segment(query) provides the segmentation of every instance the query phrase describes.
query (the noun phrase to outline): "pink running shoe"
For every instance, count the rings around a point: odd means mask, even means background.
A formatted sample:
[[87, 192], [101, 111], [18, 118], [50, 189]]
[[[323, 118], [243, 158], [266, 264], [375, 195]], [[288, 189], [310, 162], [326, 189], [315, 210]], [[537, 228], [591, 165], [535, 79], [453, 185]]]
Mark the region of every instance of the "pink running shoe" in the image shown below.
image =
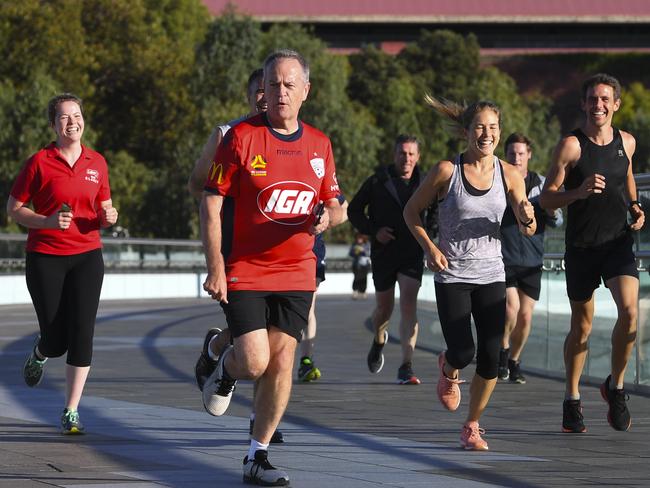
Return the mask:
[[470, 421], [463, 426], [460, 438], [461, 446], [466, 450], [479, 450], [484, 451], [488, 450], [488, 445], [486, 441], [482, 439], [481, 434], [485, 434], [485, 430], [479, 427], [478, 421]]
[[445, 408], [451, 411], [455, 411], [459, 406], [461, 399], [461, 393], [458, 385], [465, 381], [458, 379], [450, 379], [444, 374], [445, 354], [444, 350], [438, 357], [438, 365], [440, 370], [439, 379], [437, 385], [437, 391], [438, 399]]

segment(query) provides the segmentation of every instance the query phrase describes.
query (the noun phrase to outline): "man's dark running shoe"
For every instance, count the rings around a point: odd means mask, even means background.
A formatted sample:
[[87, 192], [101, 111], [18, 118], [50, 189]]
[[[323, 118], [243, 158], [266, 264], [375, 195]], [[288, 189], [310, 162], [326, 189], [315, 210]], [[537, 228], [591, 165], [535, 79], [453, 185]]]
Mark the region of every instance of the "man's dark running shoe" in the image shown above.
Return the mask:
[[256, 450], [254, 458], [249, 460], [248, 456], [245, 457], [243, 463], [243, 482], [260, 486], [289, 486], [289, 478], [286, 472], [277, 469], [270, 464], [267, 458], [268, 453], [264, 450]]
[[198, 388], [202, 391], [206, 380], [213, 372], [216, 366], [217, 361], [211, 359], [209, 355], [208, 349], [210, 341], [222, 331], [218, 328], [211, 328], [207, 333], [205, 337], [203, 347], [195, 366], [195, 376]]
[[43, 376], [44, 366], [47, 360], [47, 358], [40, 360], [36, 357], [35, 349], [40, 341], [40, 336], [37, 336], [31, 352], [24, 363], [23, 372], [23, 377], [26, 384], [31, 387], [37, 386], [41, 381]]
[[223, 415], [227, 409], [236, 386], [237, 381], [227, 375], [224, 367], [224, 363], [227, 356], [233, 349], [233, 345], [227, 345], [225, 349], [221, 352], [214, 371], [208, 378], [205, 383], [202, 393], [203, 404], [206, 411], [212, 415], [217, 416]]
[[412, 364], [410, 361], [401, 365], [398, 370], [397, 380], [398, 384], [402, 384], [417, 385], [422, 384], [418, 377], [414, 373], [412, 368]]
[[[284, 443], [283, 433], [279, 430], [276, 429], [271, 438], [270, 443], [271, 444], [277, 444]], [[252, 438], [253, 431], [254, 425], [254, 420], [250, 420], [249, 425], [249, 438]]]
[[623, 389], [610, 389], [611, 374], [600, 387], [600, 391], [603, 398], [609, 405], [607, 419], [611, 427], [619, 431], [627, 431], [630, 427], [631, 423], [631, 419], [629, 411], [627, 407], [626, 402], [629, 398]]
[[84, 428], [80, 420], [79, 415], [77, 410], [70, 410], [65, 408], [61, 417], [61, 433], [66, 435], [84, 434]]
[[509, 361], [509, 349], [500, 349], [499, 355], [498, 374], [498, 379], [503, 380], [508, 380], [509, 378], [508, 359]]
[[511, 383], [524, 384], [526, 383], [526, 379], [521, 372], [520, 367], [520, 361], [509, 360], [508, 359], [509, 380]]
[[371, 373], [378, 373], [382, 370], [384, 363], [384, 356], [382, 352], [385, 345], [388, 340], [388, 335], [387, 331], [384, 331], [384, 344], [378, 344], [373, 338], [373, 343], [368, 354], [367, 359], [367, 364], [369, 369]]
[[298, 372], [298, 379], [303, 382], [309, 382], [318, 380], [321, 376], [321, 372], [315, 365], [311, 358], [307, 356], [301, 358], [299, 367]]
[[562, 431], [566, 433], [582, 433], [586, 431], [586, 428], [584, 424], [581, 404], [580, 400], [564, 400], [563, 407], [563, 416]]

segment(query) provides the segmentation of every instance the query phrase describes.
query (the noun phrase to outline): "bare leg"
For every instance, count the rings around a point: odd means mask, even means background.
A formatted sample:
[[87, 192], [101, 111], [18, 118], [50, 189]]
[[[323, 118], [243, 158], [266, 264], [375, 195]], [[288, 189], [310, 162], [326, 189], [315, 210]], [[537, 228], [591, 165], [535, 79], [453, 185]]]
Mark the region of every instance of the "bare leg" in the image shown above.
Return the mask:
[[483, 378], [477, 374], [475, 374], [470, 385], [470, 392], [469, 409], [466, 422], [474, 421], [478, 422], [483, 412], [487, 405], [491, 395], [497, 382], [496, 378], [488, 380]]
[[506, 316], [504, 332], [501, 347], [503, 349], [510, 349], [510, 337], [512, 332], [515, 328], [517, 321], [517, 317], [520, 306], [518, 291], [516, 287], [508, 287], [506, 290]]
[[79, 367], [66, 364], [66, 392], [65, 407], [71, 410], [77, 410], [90, 369], [90, 366], [84, 367]]
[[637, 327], [639, 282], [636, 278], [629, 276], [621, 276], [608, 279], [607, 283], [617, 307], [618, 317], [612, 333], [612, 353], [611, 364], [612, 384], [623, 385], [625, 371], [628, 361], [633, 349], [636, 338]]
[[394, 286], [388, 290], [375, 293], [376, 301], [376, 307], [372, 314], [371, 319], [375, 335], [375, 342], [379, 344], [384, 344], [384, 333], [388, 328], [389, 322], [394, 306]]
[[516, 326], [512, 331], [510, 337], [510, 358], [514, 361], [518, 361], [529, 336], [531, 329], [533, 312], [536, 301], [527, 295], [522, 290], [517, 290], [518, 293], [519, 311], [517, 315]]
[[297, 345], [296, 340], [275, 327], [271, 327], [268, 334], [269, 339], [270, 357], [268, 366], [258, 381], [258, 389], [255, 401], [256, 418], [254, 426], [253, 438], [261, 443], [268, 444], [280, 421], [286, 409], [290, 396], [292, 384], [292, 373], [295, 350]]
[[582, 302], [570, 301], [571, 311], [572, 309], [570, 331], [565, 340], [564, 345], [564, 356], [566, 376], [566, 394], [573, 397], [579, 396], [579, 383], [586, 359], [588, 348], [588, 339], [592, 329], [593, 316], [594, 312], [594, 300], [593, 295], [589, 300]]
[[418, 332], [417, 311], [417, 297], [420, 286], [420, 282], [414, 279], [398, 273], [398, 281], [400, 289], [400, 312], [401, 316], [400, 325], [400, 336], [402, 352], [402, 363], [411, 362], [416, 344]]
[[302, 339], [300, 346], [301, 356], [303, 357], [307, 356], [311, 358], [313, 356], [317, 327], [317, 323], [315, 311], [316, 301], [316, 292], [313, 296], [308, 318], [307, 328], [304, 330]]

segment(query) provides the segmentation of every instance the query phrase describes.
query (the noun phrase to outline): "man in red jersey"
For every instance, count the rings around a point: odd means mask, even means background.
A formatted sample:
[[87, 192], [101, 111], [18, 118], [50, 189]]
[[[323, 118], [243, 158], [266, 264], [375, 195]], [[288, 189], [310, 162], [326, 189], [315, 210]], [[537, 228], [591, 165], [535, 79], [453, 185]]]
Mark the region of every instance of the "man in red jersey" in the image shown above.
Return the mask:
[[[315, 284], [315, 256], [312, 251], [314, 236], [342, 220], [342, 210], [337, 198], [339, 191], [330, 141], [324, 134], [298, 120], [299, 111], [309, 92], [309, 67], [303, 57], [295, 51], [281, 50], [271, 54], [264, 62], [264, 84], [269, 111], [246, 120], [230, 130], [219, 147], [207, 181], [201, 205], [201, 228], [208, 273], [203, 287], [224, 309], [234, 342], [221, 351], [215, 372], [206, 381], [202, 395], [205, 409], [213, 415], [222, 415], [226, 410], [238, 379], [259, 380], [255, 403], [256, 419], [248, 455], [244, 459], [244, 481], [255, 484], [282, 486], [289, 484], [288, 474], [273, 467], [267, 460], [268, 443], [286, 408], [290, 395], [294, 355], [297, 343], [306, 324]], [[324, 211], [318, 212], [319, 202], [324, 203]]]

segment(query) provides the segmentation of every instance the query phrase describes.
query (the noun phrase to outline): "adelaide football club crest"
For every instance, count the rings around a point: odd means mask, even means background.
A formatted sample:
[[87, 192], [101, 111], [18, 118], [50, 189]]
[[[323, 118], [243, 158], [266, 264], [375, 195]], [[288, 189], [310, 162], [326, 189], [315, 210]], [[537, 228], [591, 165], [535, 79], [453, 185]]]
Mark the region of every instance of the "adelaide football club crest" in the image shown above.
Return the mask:
[[322, 158], [317, 157], [310, 160], [310, 164], [313, 170], [318, 178], [323, 178], [323, 177], [325, 173], [325, 168], [324, 159]]

